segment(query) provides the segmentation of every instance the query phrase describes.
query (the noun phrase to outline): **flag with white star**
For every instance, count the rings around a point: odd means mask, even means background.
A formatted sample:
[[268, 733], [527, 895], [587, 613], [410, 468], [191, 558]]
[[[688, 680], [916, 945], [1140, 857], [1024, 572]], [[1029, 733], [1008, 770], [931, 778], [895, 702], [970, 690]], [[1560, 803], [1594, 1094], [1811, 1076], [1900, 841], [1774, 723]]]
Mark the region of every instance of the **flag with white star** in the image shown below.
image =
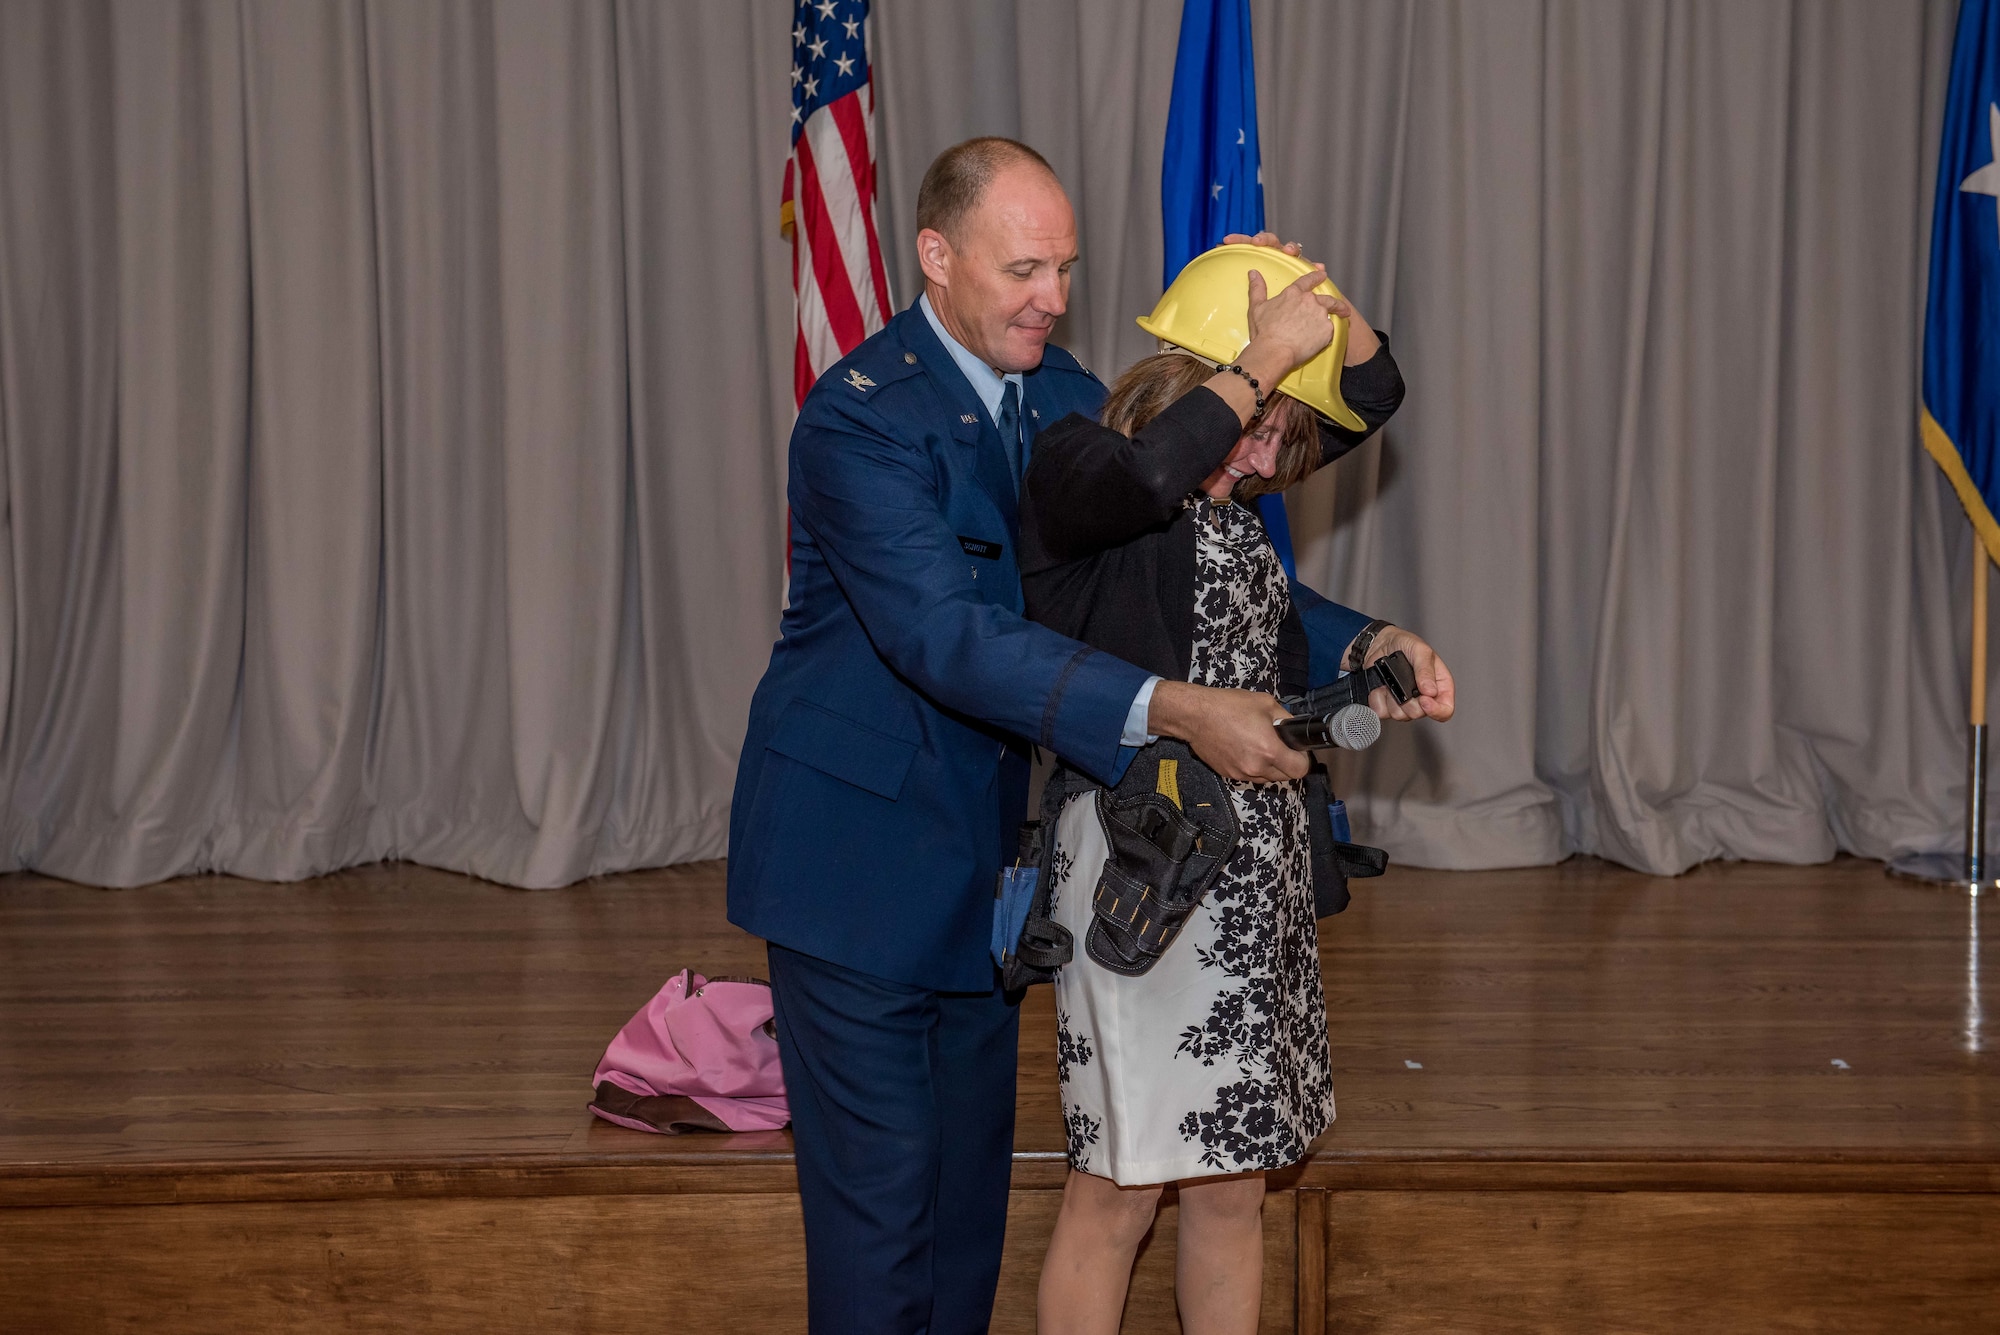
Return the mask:
[[1163, 159], [1162, 196], [1165, 249], [1164, 282], [1170, 284], [1190, 258], [1221, 243], [1223, 235], [1235, 232], [1255, 235], [1264, 225], [1249, 0], [1186, 0], [1182, 13]]
[[893, 311], [875, 220], [876, 190], [872, 77], [868, 41], [869, 0], [797, 0], [791, 32], [791, 155], [786, 165], [780, 227], [793, 244], [793, 275], [796, 298], [795, 397], [801, 405], [816, 378], [871, 334], [883, 328]]
[[2000, 366], [2000, 0], [1963, 0], [1959, 14], [1943, 122], [1934, 208], [1923, 365], [1921, 427], [1924, 444], [1949, 477], [1988, 550], [2000, 561], [2000, 556]]
[[[1162, 164], [1162, 210], [1164, 246], [1164, 283], [1169, 285], [1189, 260], [1220, 243], [1231, 232], [1253, 235], [1264, 229], [1264, 219], [1249, 0], [1184, 0]], [[1287, 575], [1296, 574], [1287, 513], [1282, 495], [1258, 497], [1258, 510]]]

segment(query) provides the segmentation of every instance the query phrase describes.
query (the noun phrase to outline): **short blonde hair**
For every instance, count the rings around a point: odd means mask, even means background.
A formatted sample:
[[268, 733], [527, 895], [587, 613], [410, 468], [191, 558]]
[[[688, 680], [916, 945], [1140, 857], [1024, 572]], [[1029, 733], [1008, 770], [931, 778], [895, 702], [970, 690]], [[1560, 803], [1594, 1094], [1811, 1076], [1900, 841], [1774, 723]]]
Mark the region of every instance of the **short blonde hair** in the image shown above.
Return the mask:
[[[1128, 436], [1135, 435], [1176, 400], [1207, 382], [1217, 373], [1210, 365], [1192, 355], [1177, 351], [1160, 353], [1139, 360], [1118, 377], [1110, 391], [1101, 416], [1101, 424]], [[1269, 479], [1253, 474], [1236, 483], [1232, 496], [1245, 499], [1286, 490], [1316, 471], [1322, 457], [1317, 418], [1311, 410], [1280, 393], [1269, 396], [1267, 411], [1283, 412], [1282, 434], [1273, 477]]]

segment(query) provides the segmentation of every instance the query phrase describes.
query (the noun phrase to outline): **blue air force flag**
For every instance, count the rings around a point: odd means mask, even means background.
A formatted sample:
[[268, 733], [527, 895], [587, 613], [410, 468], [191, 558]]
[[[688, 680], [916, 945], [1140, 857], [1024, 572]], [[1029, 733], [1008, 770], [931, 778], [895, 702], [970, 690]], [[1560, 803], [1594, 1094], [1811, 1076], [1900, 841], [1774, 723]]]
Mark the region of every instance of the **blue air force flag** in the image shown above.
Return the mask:
[[1248, 0], [1184, 0], [1162, 167], [1162, 198], [1165, 247], [1163, 286], [1170, 283], [1191, 258], [1217, 245], [1231, 232], [1254, 234], [1263, 229], [1264, 217]]
[[[1264, 216], [1255, 97], [1254, 61], [1248, 0], [1184, 0], [1162, 164], [1162, 215], [1165, 246], [1163, 286], [1169, 285], [1191, 258], [1217, 245], [1230, 233], [1255, 234], [1264, 228]], [[1259, 511], [1287, 575], [1296, 574], [1283, 497], [1269, 494], [1259, 499]]]
[[2000, 0], [1964, 0], [1959, 13], [1943, 126], [1934, 208], [1923, 366], [1921, 429], [1924, 444], [1949, 477], [1991, 555], [2000, 556], [2000, 370]]

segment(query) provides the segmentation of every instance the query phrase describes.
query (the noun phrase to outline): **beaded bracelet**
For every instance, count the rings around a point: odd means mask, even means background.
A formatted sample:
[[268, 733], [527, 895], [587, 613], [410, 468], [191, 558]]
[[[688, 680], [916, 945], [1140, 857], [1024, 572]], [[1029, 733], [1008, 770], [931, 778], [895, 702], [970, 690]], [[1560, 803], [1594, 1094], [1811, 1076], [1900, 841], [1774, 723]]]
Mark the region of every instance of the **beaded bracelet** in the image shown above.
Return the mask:
[[1219, 365], [1217, 371], [1234, 373], [1246, 380], [1252, 390], [1255, 407], [1252, 420], [1260, 419], [1266, 411], [1266, 397], [1262, 391], [1258, 380], [1251, 376], [1240, 363]]

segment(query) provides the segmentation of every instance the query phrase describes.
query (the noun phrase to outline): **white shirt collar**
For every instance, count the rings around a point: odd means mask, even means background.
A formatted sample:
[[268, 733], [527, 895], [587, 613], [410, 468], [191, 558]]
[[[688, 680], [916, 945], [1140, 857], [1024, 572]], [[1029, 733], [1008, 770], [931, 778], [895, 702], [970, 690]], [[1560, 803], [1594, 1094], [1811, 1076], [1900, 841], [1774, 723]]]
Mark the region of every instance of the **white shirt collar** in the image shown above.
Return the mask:
[[1017, 387], [1018, 402], [1025, 413], [1025, 385], [1021, 373], [1002, 374], [964, 347], [950, 335], [932, 308], [927, 293], [921, 296], [918, 303], [933, 330], [979, 397], [996, 426], [1006, 383], [1012, 381]]

